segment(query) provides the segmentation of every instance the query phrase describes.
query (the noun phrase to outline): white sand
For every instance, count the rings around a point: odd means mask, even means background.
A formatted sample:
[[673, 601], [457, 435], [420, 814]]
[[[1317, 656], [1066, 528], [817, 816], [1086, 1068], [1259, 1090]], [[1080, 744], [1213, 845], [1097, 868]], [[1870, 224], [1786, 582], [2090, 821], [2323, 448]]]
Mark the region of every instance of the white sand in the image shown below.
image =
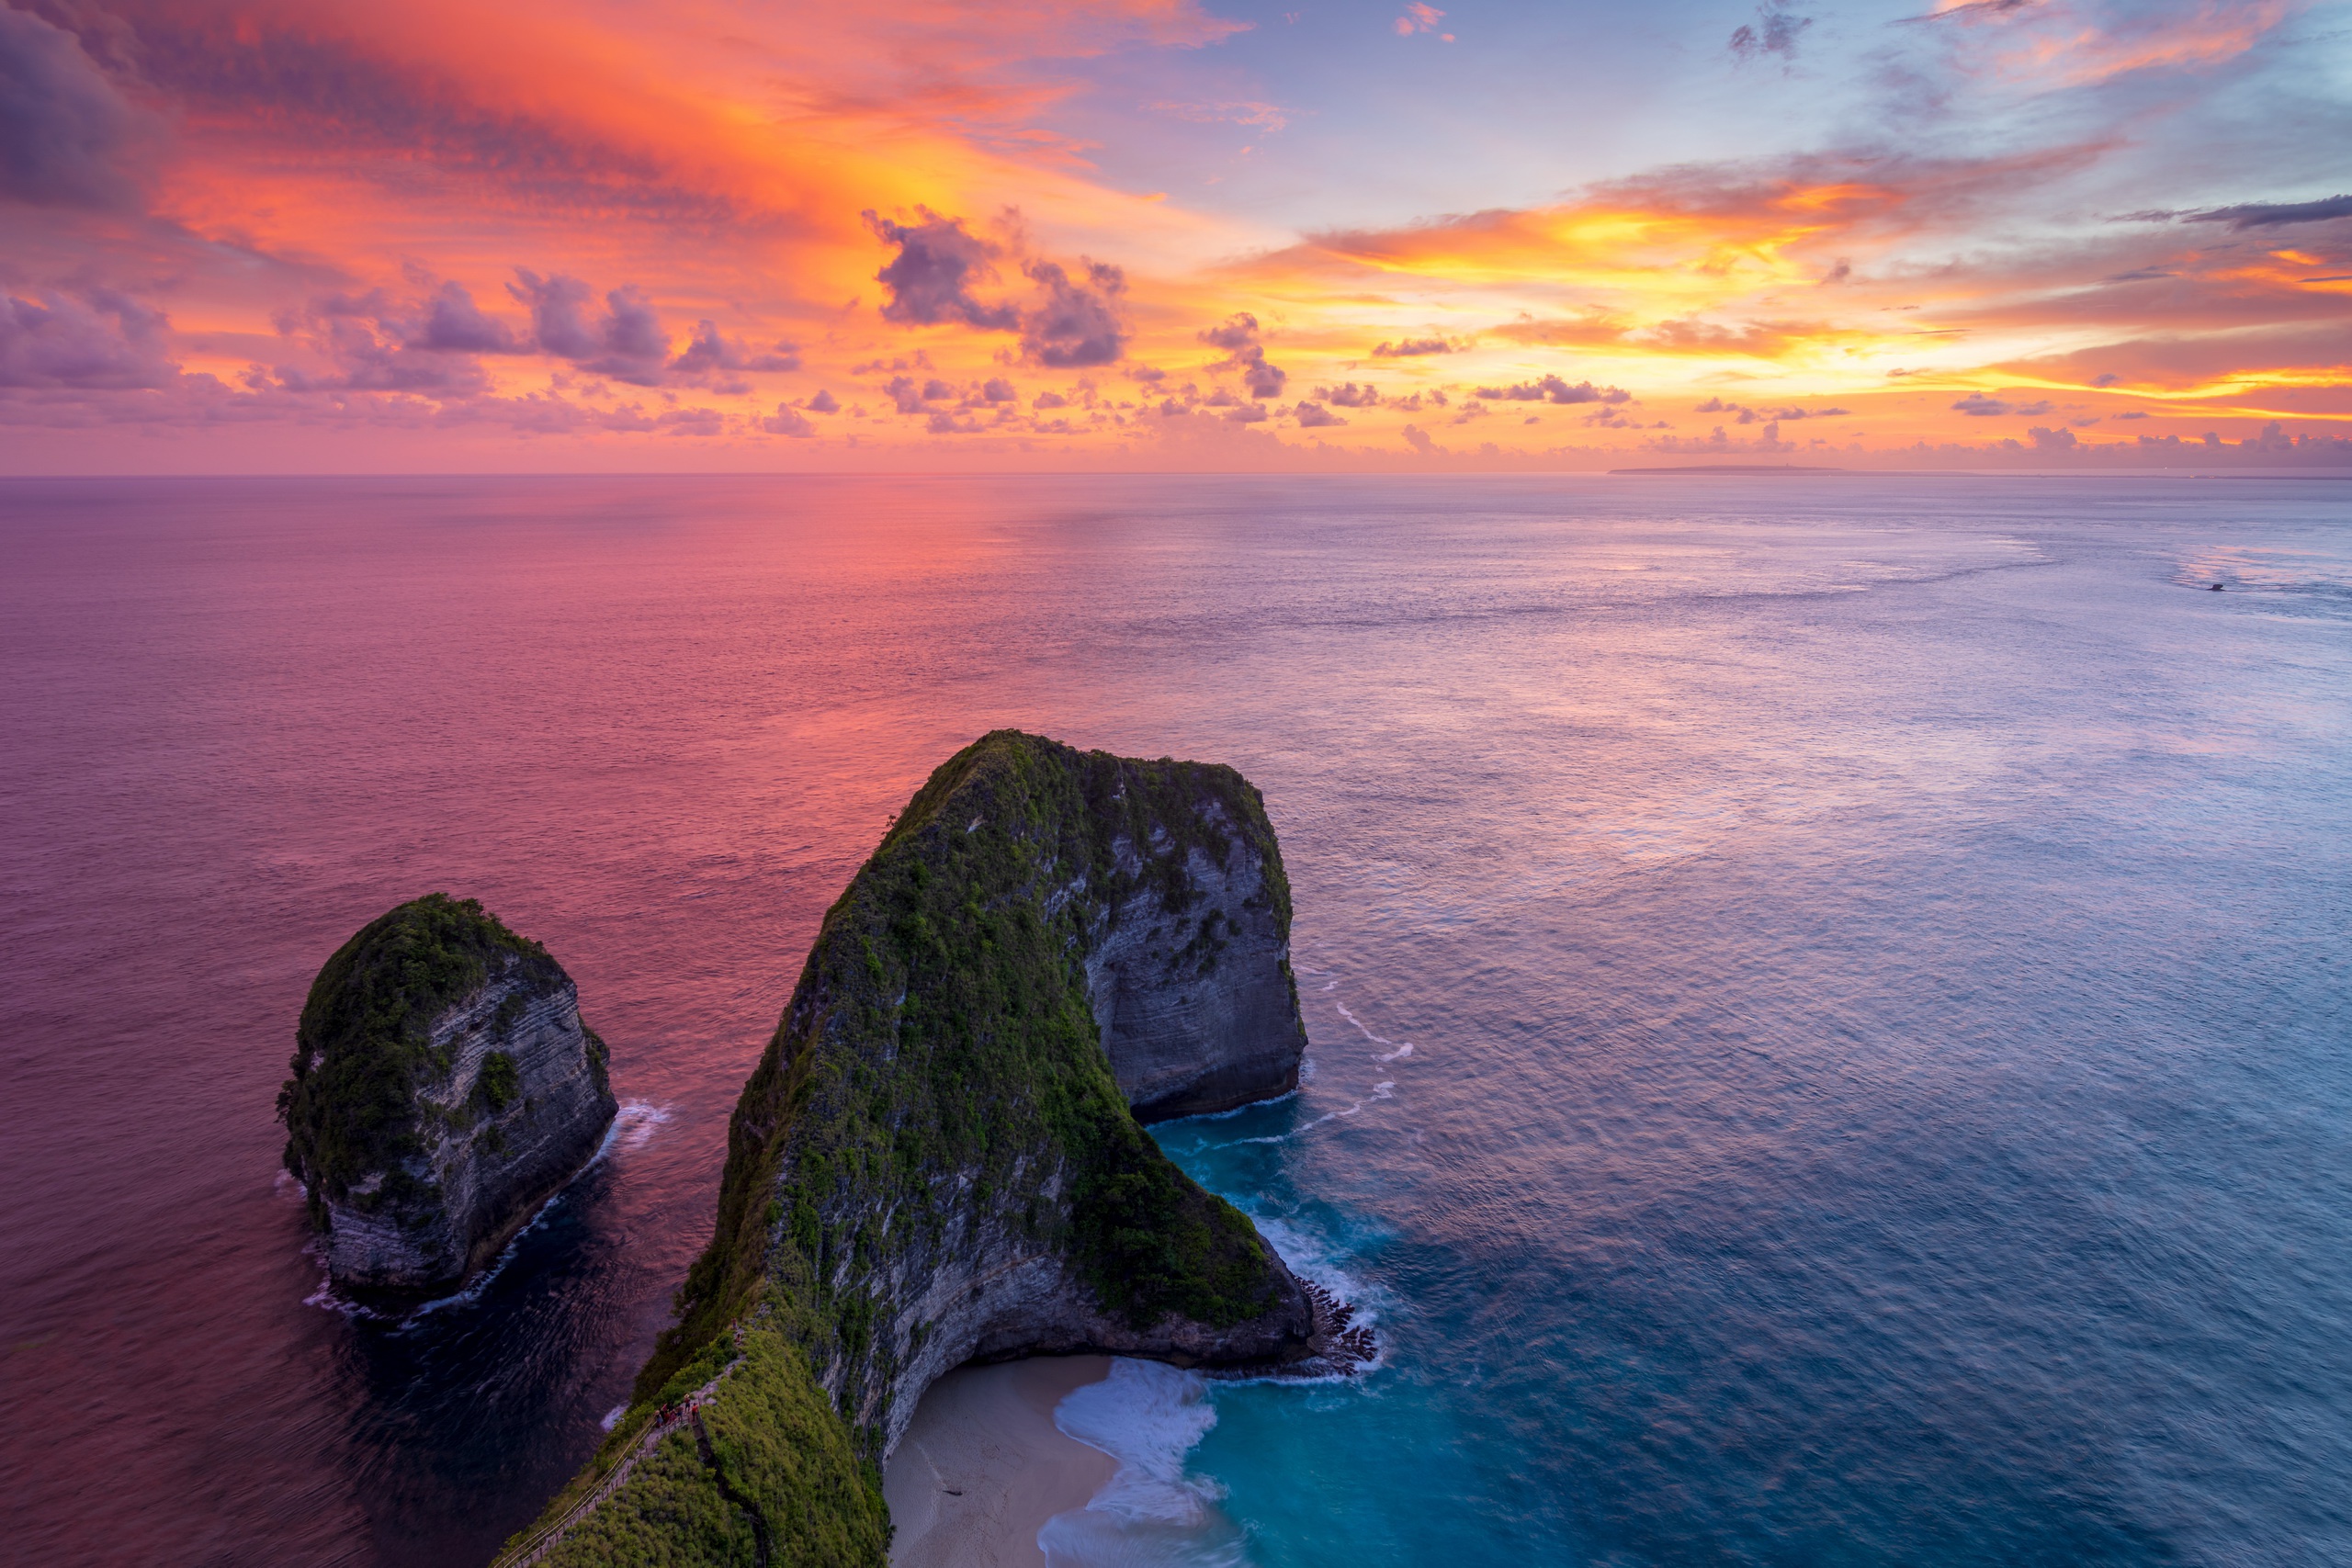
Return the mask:
[[906, 1434], [885, 1468], [884, 1489], [895, 1530], [889, 1559], [892, 1568], [1045, 1568], [1035, 1538], [1046, 1521], [1059, 1512], [1083, 1506], [1111, 1478], [1116, 1467], [1111, 1457], [1063, 1435], [1053, 1424], [1053, 1410], [1069, 1392], [1108, 1376], [1107, 1357], [1039, 1358], [950, 1372], [926, 1392]]

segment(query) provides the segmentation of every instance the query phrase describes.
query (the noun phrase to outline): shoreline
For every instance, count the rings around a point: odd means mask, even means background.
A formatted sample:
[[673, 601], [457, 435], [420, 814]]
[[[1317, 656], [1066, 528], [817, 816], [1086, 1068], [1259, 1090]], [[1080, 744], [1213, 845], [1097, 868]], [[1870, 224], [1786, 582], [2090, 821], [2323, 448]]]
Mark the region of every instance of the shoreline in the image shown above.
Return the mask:
[[884, 1490], [894, 1529], [888, 1561], [892, 1568], [1046, 1568], [1037, 1532], [1055, 1514], [1084, 1506], [1111, 1480], [1118, 1465], [1112, 1457], [1059, 1431], [1052, 1413], [1069, 1393], [1109, 1376], [1111, 1358], [1093, 1356], [1036, 1358], [951, 1371], [925, 1392], [904, 1436], [884, 1469]]

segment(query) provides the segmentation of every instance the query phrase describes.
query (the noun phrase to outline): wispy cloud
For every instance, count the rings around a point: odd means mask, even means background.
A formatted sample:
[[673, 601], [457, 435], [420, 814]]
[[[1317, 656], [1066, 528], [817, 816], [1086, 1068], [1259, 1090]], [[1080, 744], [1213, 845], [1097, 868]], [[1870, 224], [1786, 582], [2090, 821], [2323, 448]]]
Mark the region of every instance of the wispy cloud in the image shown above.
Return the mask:
[[1274, 104], [1254, 100], [1185, 102], [1157, 100], [1142, 106], [1150, 111], [1198, 123], [1227, 123], [1261, 129], [1272, 133], [1285, 129], [1295, 112]]

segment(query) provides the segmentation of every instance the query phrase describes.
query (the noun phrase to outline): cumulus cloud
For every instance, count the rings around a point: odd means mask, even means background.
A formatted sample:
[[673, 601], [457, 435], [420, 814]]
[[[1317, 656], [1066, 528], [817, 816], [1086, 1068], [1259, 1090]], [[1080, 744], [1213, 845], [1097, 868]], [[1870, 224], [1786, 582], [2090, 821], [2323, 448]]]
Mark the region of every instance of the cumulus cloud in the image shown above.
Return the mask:
[[133, 205], [138, 195], [138, 171], [160, 132], [155, 118], [126, 102], [73, 34], [23, 11], [0, 6], [0, 197], [36, 205], [114, 209]]
[[1201, 341], [1212, 346], [1236, 352], [1256, 344], [1260, 330], [1256, 318], [1249, 313], [1240, 311], [1217, 327], [1202, 330], [1198, 335]]
[[774, 415], [761, 422], [761, 428], [769, 433], [797, 438], [814, 437], [817, 433], [814, 425], [805, 415], [786, 403], [779, 402]]
[[633, 372], [642, 376], [648, 367], [658, 366], [668, 355], [668, 339], [660, 325], [650, 299], [632, 285], [607, 293], [607, 313], [601, 327], [605, 355], [591, 367], [627, 379]]
[[1811, 411], [1793, 405], [1772, 409], [1760, 409], [1728, 401], [1716, 395], [1695, 407], [1694, 412], [1700, 413], [1727, 413], [1736, 415], [1737, 423], [1747, 424], [1764, 421], [1780, 422], [1849, 415], [1849, 410], [1835, 405]]
[[545, 278], [529, 270], [518, 270], [518, 282], [508, 286], [510, 295], [531, 310], [535, 341], [543, 352], [575, 359], [584, 359], [597, 352], [601, 342], [592, 330], [582, 309], [593, 294], [583, 281], [560, 275]]
[[1227, 351], [1228, 357], [1214, 367], [1238, 370], [1251, 399], [1263, 400], [1280, 395], [1288, 374], [1267, 360], [1260, 338], [1261, 327], [1253, 314], [1238, 311], [1218, 326], [1202, 331], [1198, 335], [1204, 344]]
[[899, 414], [914, 414], [925, 412], [923, 395], [910, 377], [902, 375], [892, 378], [882, 390], [891, 400]]
[[2036, 426], [2029, 429], [2028, 434], [2037, 450], [2050, 452], [2075, 451], [2081, 444], [2073, 430], [2063, 428], [2052, 429]]
[[1456, 352], [1461, 345], [1440, 336], [1430, 336], [1421, 338], [1410, 338], [1393, 342], [1384, 341], [1376, 344], [1372, 351], [1374, 357], [1409, 357]]
[[999, 246], [963, 229], [963, 219], [944, 217], [924, 207], [917, 207], [918, 222], [910, 225], [885, 220], [870, 209], [862, 216], [876, 236], [899, 247], [899, 254], [874, 276], [892, 295], [880, 311], [886, 320], [902, 323], [934, 324], [956, 320], [982, 330], [1014, 331], [1021, 325], [1018, 310], [1009, 304], [985, 305], [971, 295], [972, 285], [994, 277], [992, 260], [999, 253]]
[[584, 309], [593, 293], [583, 281], [558, 274], [545, 278], [527, 269], [517, 269], [518, 283], [507, 286], [514, 299], [531, 309], [535, 341], [543, 352], [581, 363], [584, 368], [633, 385], [659, 386], [669, 345], [650, 298], [633, 285], [608, 291], [604, 316], [592, 321]]
[[1597, 388], [1589, 380], [1571, 385], [1556, 375], [1547, 375], [1537, 381], [1498, 387], [1476, 388], [1475, 396], [1493, 400], [1542, 401], [1563, 405], [1587, 403], [1620, 404], [1631, 400], [1631, 394], [1617, 387]]
[[1794, 16], [1785, 0], [1769, 0], [1758, 8], [1758, 23], [1740, 26], [1731, 36], [1727, 47], [1736, 60], [1744, 63], [1770, 54], [1792, 61], [1796, 57], [1799, 37], [1813, 25], [1813, 18]]
[[476, 354], [510, 354], [521, 352], [527, 346], [504, 322], [481, 311], [465, 288], [451, 280], [444, 283], [425, 301], [423, 316], [407, 339], [410, 347], [435, 351]]
[[669, 363], [672, 369], [689, 374], [705, 374], [720, 371], [783, 372], [797, 369], [801, 364], [796, 344], [779, 342], [771, 352], [752, 353], [725, 338], [712, 321], [707, 319], [699, 321], [688, 346]]
[[[280, 332], [308, 353], [273, 371], [277, 387], [292, 391], [356, 390], [413, 393], [444, 400], [475, 398], [489, 389], [479, 356], [537, 352], [573, 361], [590, 371], [637, 386], [659, 386], [670, 371], [710, 385], [705, 378], [720, 370], [795, 368], [798, 361], [787, 354], [752, 354], [728, 341], [709, 321], [702, 321], [688, 346], [673, 361], [654, 305], [642, 289], [628, 286], [606, 292], [598, 312], [592, 289], [579, 278], [520, 270], [508, 293], [530, 310], [530, 328], [522, 332], [481, 309], [468, 291], [453, 280], [434, 285], [430, 274], [412, 270], [412, 280], [430, 288], [421, 298], [395, 299], [384, 290], [317, 297], [299, 310], [282, 310], [276, 319]], [[719, 390], [749, 390], [741, 382], [729, 382]]]
[[282, 334], [307, 353], [303, 358], [276, 367], [276, 385], [291, 391], [353, 390], [417, 394], [437, 398], [469, 398], [484, 390], [488, 381], [473, 354], [440, 348], [429, 343], [430, 310], [399, 303], [379, 289], [358, 295], [329, 295], [313, 299], [304, 310], [281, 311], [277, 322]]
[[1732, 452], [1781, 453], [1795, 451], [1794, 444], [1780, 440], [1778, 423], [1767, 423], [1753, 440], [1743, 441], [1728, 437], [1721, 425], [1714, 426], [1706, 438], [1688, 437], [1670, 434], [1653, 437], [1642, 444], [1650, 450], [1681, 454], [1719, 454]]
[[1309, 428], [1345, 425], [1348, 422], [1317, 402], [1303, 400], [1297, 404], [1294, 412], [1297, 423], [1301, 427]]
[[1116, 302], [1126, 288], [1124, 274], [1117, 266], [1081, 259], [1084, 280], [1074, 280], [1059, 264], [1037, 261], [1023, 270], [1044, 291], [1045, 299], [1020, 318], [1023, 353], [1035, 362], [1053, 368], [1081, 368], [1114, 363], [1124, 351], [1125, 339]]
[[44, 292], [37, 299], [0, 298], [0, 389], [140, 389], [162, 387], [177, 378], [177, 367], [168, 361], [163, 349], [167, 319], [158, 310], [112, 289], [95, 288], [77, 294]]
[[825, 414], [830, 414], [839, 412], [841, 405], [829, 390], [820, 389], [805, 402], [804, 407], [810, 412]]
[[1360, 386], [1351, 381], [1333, 387], [1317, 387], [1314, 396], [1326, 402], [1342, 407], [1354, 408], [1377, 406], [1381, 397], [1374, 387], [1368, 384]]

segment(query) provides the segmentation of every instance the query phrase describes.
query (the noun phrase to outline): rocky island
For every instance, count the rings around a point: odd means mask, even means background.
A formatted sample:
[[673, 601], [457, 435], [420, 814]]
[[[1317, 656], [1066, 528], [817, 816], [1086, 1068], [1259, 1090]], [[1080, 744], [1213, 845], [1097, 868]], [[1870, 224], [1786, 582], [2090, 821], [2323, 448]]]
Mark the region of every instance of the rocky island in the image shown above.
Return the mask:
[[1289, 889], [1259, 792], [1229, 767], [1087, 753], [1018, 731], [995, 731], [945, 762], [914, 797], [824, 919], [786, 1010], [734, 1110], [713, 1239], [677, 1293], [677, 1320], [640, 1375], [629, 1410], [597, 1456], [501, 1562], [881, 1564], [890, 1532], [878, 1469], [933, 1380], [967, 1361], [1102, 1350], [1197, 1365], [1281, 1365], [1351, 1357], [1343, 1314], [1295, 1277], [1242, 1213], [1193, 1182], [1161, 1153], [1136, 1118], [1226, 1108], [1294, 1088], [1305, 1041], [1288, 959]]
[[367, 925], [330, 958], [314, 982], [298, 1028], [297, 1049], [277, 1107], [289, 1134], [285, 1166], [303, 1184], [311, 1222], [322, 1233], [330, 1274], [338, 1287], [363, 1299], [413, 1301], [453, 1291], [491, 1260], [536, 1211], [593, 1156], [616, 1112], [603, 1043], [581, 1022], [575, 985], [544, 948], [511, 931], [475, 902], [435, 894], [401, 905]]

